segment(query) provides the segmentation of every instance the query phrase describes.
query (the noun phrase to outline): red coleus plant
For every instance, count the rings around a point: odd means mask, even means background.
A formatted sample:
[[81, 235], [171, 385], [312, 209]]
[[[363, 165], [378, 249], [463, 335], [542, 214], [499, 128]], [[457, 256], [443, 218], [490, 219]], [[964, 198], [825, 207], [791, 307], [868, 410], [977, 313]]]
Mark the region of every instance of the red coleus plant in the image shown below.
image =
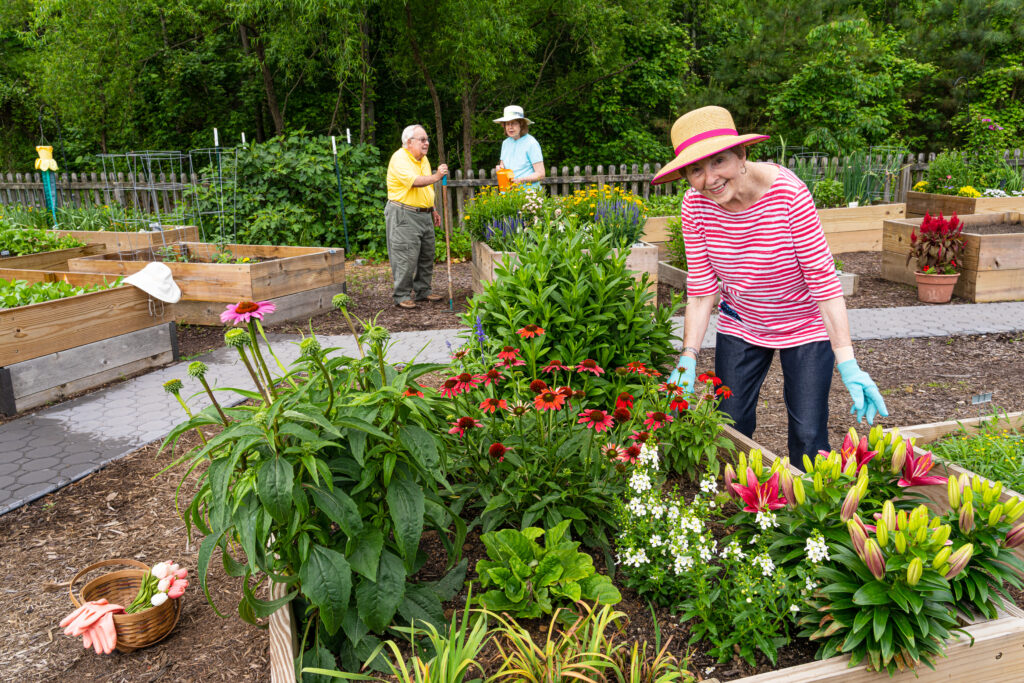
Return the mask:
[[955, 273], [962, 261], [965, 243], [962, 233], [963, 225], [955, 213], [948, 219], [943, 217], [941, 212], [937, 218], [926, 213], [919, 230], [912, 231], [910, 238], [910, 247], [906, 262], [907, 264], [916, 259], [918, 271], [924, 272], [926, 268], [930, 272]]

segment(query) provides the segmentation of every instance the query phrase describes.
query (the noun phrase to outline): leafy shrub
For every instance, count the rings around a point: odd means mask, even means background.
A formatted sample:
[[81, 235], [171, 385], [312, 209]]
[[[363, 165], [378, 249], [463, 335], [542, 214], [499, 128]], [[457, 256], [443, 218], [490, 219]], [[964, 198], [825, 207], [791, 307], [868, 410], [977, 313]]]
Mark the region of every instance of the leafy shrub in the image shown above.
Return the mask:
[[940, 152], [933, 161], [929, 162], [927, 179], [929, 192], [941, 194], [956, 194], [959, 188], [974, 183], [973, 176], [962, 152], [956, 150]]
[[845, 196], [843, 183], [836, 180], [824, 179], [819, 181], [814, 185], [813, 194], [814, 202], [817, 208], [822, 209], [841, 207], [847, 204]]
[[[596, 573], [590, 556], [577, 550], [579, 543], [566, 534], [571, 520], [565, 520], [556, 526], [547, 530], [531, 526], [523, 530], [505, 529], [481, 535], [489, 560], [478, 560], [476, 570], [482, 588], [495, 587], [478, 596], [480, 603], [489, 610], [508, 613], [517, 618], [537, 618], [562, 606], [570, 606], [581, 600], [609, 605], [619, 602], [622, 597], [607, 576]], [[545, 545], [536, 542], [541, 536]]]
[[0, 309], [8, 309], [26, 305], [70, 297], [116, 287], [121, 284], [121, 278], [117, 278], [108, 284], [79, 287], [63, 281], [29, 283], [23, 280], [8, 280], [0, 279]]
[[[472, 326], [478, 318], [487, 336], [500, 345], [513, 344], [517, 338], [516, 331], [528, 323], [538, 325], [547, 331], [546, 344], [538, 353], [538, 361], [557, 359], [571, 366], [590, 358], [603, 368], [625, 367], [627, 363], [640, 362], [655, 368], [668, 366], [675, 354], [671, 341], [679, 339], [673, 332], [670, 318], [680, 306], [682, 298], [676, 295], [668, 305], [656, 307], [650, 303], [653, 295], [647, 291], [648, 280], [646, 275], [638, 283], [625, 267], [628, 251], [613, 252], [610, 238], [606, 236], [596, 240], [584, 233], [561, 235], [547, 228], [530, 248], [521, 240], [516, 262], [496, 267], [496, 281], [486, 284], [483, 292], [473, 298], [463, 321]], [[607, 397], [609, 380], [598, 377], [594, 389]]]
[[[221, 174], [226, 178], [237, 177], [232, 205], [227, 207], [229, 217], [222, 226], [208, 217], [203, 224], [206, 240], [236, 231], [234, 239], [242, 243], [336, 247], [345, 248], [345, 239], [330, 141], [327, 136], [312, 136], [301, 130], [239, 149], [232, 168], [231, 156], [224, 156]], [[350, 245], [353, 253], [365, 256], [383, 256], [386, 252], [383, 210], [386, 201], [385, 178], [386, 166], [379, 149], [370, 145], [339, 145], [338, 155]], [[212, 186], [186, 190], [186, 198], [204, 215], [221, 210], [220, 199]], [[218, 169], [195, 169], [200, 174], [216, 174]], [[234, 222], [229, 218], [232, 207], [235, 213]], [[229, 184], [227, 201], [232, 202]]]
[[646, 211], [648, 216], [671, 216], [675, 217], [680, 215], [684, 189], [690, 185], [685, 181], [675, 181], [682, 186], [678, 194], [652, 195], [644, 200]]
[[602, 187], [593, 186], [575, 191], [573, 195], [557, 199], [557, 206], [561, 211], [560, 218], [571, 221], [575, 219], [581, 226], [590, 223], [598, 228], [597, 233], [609, 235], [613, 246], [619, 248], [627, 248], [639, 241], [642, 234], [647, 212], [643, 199], [624, 188], [612, 185], [606, 185]]
[[667, 252], [667, 259], [670, 264], [683, 270], [687, 270], [687, 266], [685, 250], [685, 244], [683, 235], [681, 218], [674, 217], [667, 220], [667, 231], [668, 235]]
[[77, 239], [69, 236], [64, 236], [45, 230], [30, 228], [0, 228], [0, 256], [16, 256], [84, 246], [84, 243]]

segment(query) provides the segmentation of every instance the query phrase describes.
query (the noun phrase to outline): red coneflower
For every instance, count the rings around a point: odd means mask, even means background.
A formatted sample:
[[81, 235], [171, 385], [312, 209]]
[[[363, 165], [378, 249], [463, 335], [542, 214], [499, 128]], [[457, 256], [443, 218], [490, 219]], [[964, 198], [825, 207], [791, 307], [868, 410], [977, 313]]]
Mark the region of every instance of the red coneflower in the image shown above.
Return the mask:
[[571, 398], [577, 399], [581, 399], [586, 397], [586, 392], [582, 390], [576, 390], [572, 392], [572, 396]]
[[481, 401], [480, 408], [485, 412], [493, 413], [499, 409], [503, 410], [507, 408], [507, 403], [504, 399], [488, 398]]
[[645, 419], [644, 424], [649, 427], [652, 431], [657, 430], [665, 424], [671, 423], [673, 421], [673, 417], [660, 411], [647, 412], [647, 419]]
[[679, 395], [685, 392], [683, 389], [674, 383], [668, 382], [662, 383], [659, 387], [659, 391], [665, 392], [671, 395]]
[[621, 392], [618, 396], [616, 400], [616, 408], [624, 408], [632, 409], [634, 404], [634, 397], [630, 394], [626, 392]]
[[456, 396], [462, 391], [458, 389], [458, 380], [455, 378], [450, 378], [443, 383], [440, 389], [440, 393], [444, 396], [450, 398]]
[[640, 444], [645, 443], [650, 440], [651, 436], [649, 432], [645, 431], [641, 431], [637, 430], [627, 438], [635, 441]]
[[580, 412], [578, 422], [579, 424], [583, 424], [587, 428], [592, 428], [597, 432], [605, 431], [613, 425], [613, 418], [606, 411], [598, 409], [588, 409]]
[[688, 409], [688, 402], [681, 398], [676, 398], [671, 401], [669, 408], [670, 411], [682, 411]]
[[538, 379], [534, 379], [536, 380], [531, 381], [529, 387], [530, 391], [535, 394], [539, 394], [549, 389], [545, 381]]
[[662, 374], [657, 370], [653, 368], [649, 368], [644, 374], [650, 377], [655, 378], [662, 376]]
[[516, 357], [501, 360], [494, 366], [497, 368], [507, 368], [525, 365], [525, 361]]
[[645, 363], [641, 362], [633, 361], [635, 362], [627, 362], [626, 369], [627, 373], [640, 374], [645, 374], [647, 370]]
[[462, 437], [467, 429], [483, 426], [480, 422], [470, 417], [460, 417], [459, 419], [452, 423], [452, 428], [447, 432], [451, 434], [456, 434], [460, 437]]
[[519, 355], [520, 349], [509, 346], [504, 346], [501, 352], [500, 351], [497, 355], [498, 358], [504, 360], [513, 360]]
[[476, 387], [482, 380], [482, 376], [474, 375], [470, 373], [462, 373], [452, 378], [457, 381], [457, 393], [460, 393], [468, 391]]
[[623, 461], [631, 463], [635, 463], [640, 455], [642, 448], [638, 445], [634, 444], [626, 448], [624, 452], [624, 456]]
[[412, 387], [407, 387], [403, 393], [403, 397], [422, 397], [424, 396], [423, 392], [416, 389]]
[[555, 389], [556, 392], [568, 400], [574, 397], [574, 392], [570, 387], [566, 386], [562, 386]]
[[598, 376], [604, 373], [604, 371], [593, 359], [585, 359], [576, 366], [576, 370], [581, 373], [586, 372], [590, 372]]
[[723, 400], [732, 397], [732, 392], [730, 388], [726, 386], [720, 386], [716, 391], [716, 395], [721, 397]]
[[544, 329], [537, 325], [529, 324], [516, 331], [520, 336], [525, 339], [531, 338], [535, 336], [540, 336], [545, 333]]
[[488, 455], [498, 462], [502, 462], [506, 453], [514, 449], [507, 447], [500, 443], [492, 443], [488, 450]]
[[706, 373], [701, 373], [697, 378], [698, 381], [704, 383], [711, 381], [711, 377], [714, 377], [713, 373], [710, 374]]
[[461, 360], [468, 354], [468, 350], [464, 349], [463, 350], [459, 350], [453, 353], [451, 357], [453, 361], [457, 361]]
[[482, 375], [484, 386], [491, 384], [493, 382], [497, 386], [504, 377], [500, 370], [492, 368]]
[[614, 420], [619, 423], [621, 423], [630, 420], [632, 417], [630, 410], [624, 406], [619, 406], [621, 407], [616, 408], [612, 415]]
[[555, 359], [550, 361], [548, 365], [541, 370], [548, 373], [552, 373], [558, 371], [570, 371], [571, 369], [563, 364], [560, 360]]
[[546, 391], [535, 397], [535, 405], [538, 410], [560, 410], [563, 406], [565, 401], [565, 397], [553, 391]]

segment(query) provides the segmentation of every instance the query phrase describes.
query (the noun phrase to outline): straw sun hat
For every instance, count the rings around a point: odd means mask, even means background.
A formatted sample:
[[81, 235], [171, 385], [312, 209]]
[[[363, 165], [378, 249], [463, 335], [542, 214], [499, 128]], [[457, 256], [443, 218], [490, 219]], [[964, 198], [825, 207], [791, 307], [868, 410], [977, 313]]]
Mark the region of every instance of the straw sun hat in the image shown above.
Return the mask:
[[494, 123], [502, 123], [521, 119], [532, 125], [533, 121], [525, 117], [523, 108], [517, 105], [509, 105], [504, 108], [504, 114], [501, 118], [494, 119]]
[[708, 106], [687, 113], [676, 120], [672, 127], [670, 136], [676, 157], [663, 168], [650, 183], [655, 185], [676, 180], [682, 177], [682, 169], [687, 165], [714, 155], [724, 150], [740, 145], [747, 146], [768, 139], [769, 136], [758, 134], [739, 135], [731, 115], [724, 107]]

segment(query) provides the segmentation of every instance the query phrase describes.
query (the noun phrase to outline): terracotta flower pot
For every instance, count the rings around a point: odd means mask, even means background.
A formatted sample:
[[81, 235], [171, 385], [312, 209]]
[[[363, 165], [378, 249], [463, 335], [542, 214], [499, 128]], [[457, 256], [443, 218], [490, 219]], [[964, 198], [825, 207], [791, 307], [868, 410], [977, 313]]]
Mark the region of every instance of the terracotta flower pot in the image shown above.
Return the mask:
[[959, 277], [960, 273], [948, 274], [939, 274], [915, 272], [919, 300], [926, 303], [946, 303], [950, 301], [955, 286]]

